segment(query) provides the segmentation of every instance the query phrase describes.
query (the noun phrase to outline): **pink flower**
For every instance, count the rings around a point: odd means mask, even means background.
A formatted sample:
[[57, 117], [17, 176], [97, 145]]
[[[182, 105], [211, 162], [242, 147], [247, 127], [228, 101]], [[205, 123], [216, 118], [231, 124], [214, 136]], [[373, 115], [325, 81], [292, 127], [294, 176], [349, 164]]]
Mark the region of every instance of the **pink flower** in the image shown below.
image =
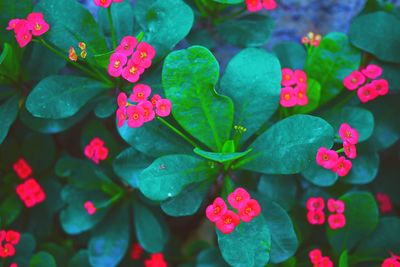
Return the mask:
[[123, 70], [123, 68], [127, 62], [127, 56], [121, 53], [113, 53], [110, 58], [110, 62], [108, 66], [108, 71], [109, 75], [113, 77], [120, 77]]
[[239, 205], [238, 212], [239, 215], [241, 220], [244, 222], [250, 222], [251, 220], [259, 215], [261, 211], [261, 208], [257, 200], [251, 199], [246, 202]]
[[155, 116], [155, 114], [152, 103], [150, 101], [144, 100], [146, 101], [141, 101], [138, 105], [138, 107], [142, 107], [144, 112], [143, 114], [144, 122], [148, 122], [153, 120]]
[[357, 94], [361, 102], [365, 103], [376, 98], [378, 96], [378, 92], [376, 90], [375, 86], [370, 83], [359, 88], [359, 89], [357, 92]]
[[106, 159], [108, 155], [108, 150], [104, 145], [104, 141], [97, 137], [95, 137], [85, 148], [84, 152], [85, 156], [92, 160], [93, 162], [97, 164], [101, 161]]
[[358, 143], [359, 135], [358, 131], [355, 129], [350, 127], [349, 124], [345, 123], [342, 123], [339, 129], [339, 134], [343, 141], [346, 142], [350, 144], [354, 144], [354, 145]]
[[156, 102], [156, 114], [161, 117], [164, 117], [169, 116], [171, 111], [172, 105], [171, 101], [168, 99], [161, 99]]
[[15, 255], [15, 249], [13, 245], [8, 243], [6, 243], [3, 247], [0, 243], [0, 258], [2, 258], [11, 257]]
[[393, 209], [393, 206], [390, 198], [389, 195], [382, 193], [376, 193], [376, 198], [379, 205], [380, 210], [382, 214], [390, 213]]
[[396, 261], [398, 260], [394, 258], [388, 258], [384, 260], [381, 266], [382, 267], [400, 267], [400, 262]]
[[11, 263], [9, 267], [17, 267], [19, 266], [15, 263]]
[[144, 111], [142, 107], [136, 106], [130, 106], [127, 108], [128, 126], [133, 128], [137, 128], [143, 125], [144, 121]]
[[247, 8], [247, 10], [250, 12], [255, 12], [260, 11], [263, 7], [262, 2], [261, 4], [261, 0], [247, 0], [245, 1]]
[[327, 203], [328, 210], [333, 213], [343, 213], [345, 209], [345, 203], [343, 201], [339, 200], [337, 200], [330, 198]]
[[280, 104], [284, 107], [291, 107], [295, 106], [297, 102], [297, 98], [294, 89], [291, 87], [285, 87], [281, 89], [280, 100]]
[[94, 4], [98, 6], [105, 7], [103, 8], [108, 8], [111, 4], [114, 1], [110, 0], [94, 0]]
[[250, 200], [250, 194], [243, 188], [237, 188], [235, 191], [230, 194], [229, 193], [228, 200], [229, 204], [234, 208], [238, 209], [239, 207], [243, 205], [248, 201]]
[[6, 233], [5, 237], [5, 241], [11, 244], [16, 245], [19, 243], [20, 239], [21, 236], [19, 232], [11, 230], [8, 230]]
[[324, 223], [325, 221], [325, 215], [323, 211], [322, 211], [316, 210], [318, 211], [308, 211], [307, 215], [307, 219], [310, 224], [315, 225], [320, 225]]
[[152, 253], [150, 259], [146, 259], [144, 262], [144, 267], [166, 267], [168, 266], [166, 261], [165, 261], [164, 257], [162, 253]]
[[377, 94], [382, 96], [386, 95], [389, 91], [389, 86], [387, 80], [383, 79], [378, 79], [380, 80], [375, 80], [371, 82], [371, 85], [374, 86], [377, 93]]
[[121, 40], [120, 45], [116, 48], [116, 52], [121, 53], [127, 56], [133, 55], [132, 54], [137, 44], [137, 40], [135, 37], [131, 36], [126, 36]]
[[318, 265], [318, 267], [332, 267], [334, 266], [333, 263], [329, 257], [325, 256], [326, 257], [322, 257], [319, 262]]
[[27, 21], [29, 20], [23, 19], [19, 19], [17, 23], [15, 24], [14, 31], [16, 35], [19, 31], [24, 30], [29, 31], [29, 33], [32, 29], [32, 25]]
[[222, 198], [218, 197], [217, 197], [212, 204], [207, 207], [206, 210], [206, 216], [210, 221], [215, 222], [219, 220], [221, 220], [222, 217], [228, 210], [227, 206], [225, 202]]
[[275, 0], [264, 0], [262, 1], [263, 7], [267, 10], [273, 10], [277, 8], [277, 2], [276, 4]]
[[307, 85], [305, 84], [298, 84], [294, 89], [294, 93], [297, 105], [304, 106], [308, 104], [308, 98], [306, 93], [307, 91]]
[[134, 243], [132, 247], [130, 255], [131, 257], [131, 259], [135, 260], [139, 260], [143, 254], [144, 252], [143, 248], [141, 247], [139, 243]]
[[134, 83], [138, 81], [140, 77], [140, 76], [144, 71], [144, 69], [136, 64], [131, 60], [129, 60], [127, 66], [123, 69], [122, 73], [122, 77], [128, 81], [132, 83]]
[[143, 42], [140, 42], [138, 46], [132, 57], [132, 60], [139, 66], [143, 68], [149, 68], [151, 65], [156, 52], [155, 51], [154, 47], [147, 43]]
[[336, 213], [338, 214], [333, 214], [328, 217], [328, 222], [331, 229], [335, 230], [344, 227], [346, 223], [346, 220], [344, 214], [340, 213]]
[[232, 211], [228, 210], [227, 210], [216, 223], [217, 228], [222, 232], [222, 233], [227, 234], [231, 233], [240, 222], [240, 219], [238, 215]]
[[320, 261], [322, 257], [322, 253], [320, 249], [314, 249], [310, 251], [309, 254], [310, 261], [314, 264], [316, 264]]
[[382, 68], [378, 66], [373, 64], [370, 64], [365, 68], [360, 71], [367, 77], [371, 79], [374, 79], [378, 77], [382, 74]]
[[119, 107], [126, 107], [127, 103], [127, 95], [123, 92], [119, 93], [119, 94], [117, 98], [117, 102]]
[[158, 100], [162, 99], [160, 95], [156, 94], [154, 94], [151, 99], [151, 102], [154, 108], [156, 108], [156, 104]]
[[104, 145], [104, 141], [97, 137], [95, 137], [91, 140], [90, 144], [91, 146], [96, 147], [100, 147]]
[[118, 127], [122, 127], [124, 124], [127, 118], [126, 108], [125, 107], [121, 107], [119, 108], [118, 109], [116, 113], [117, 121], [117, 123]]
[[311, 197], [307, 200], [306, 205], [307, 210], [312, 211], [323, 211], [323, 210], [325, 206], [324, 199], [321, 197]]
[[340, 176], [342, 177], [347, 175], [350, 170], [351, 170], [352, 166], [352, 165], [351, 161], [347, 160], [345, 157], [342, 156], [337, 160], [337, 164], [331, 169], [335, 172]]
[[48, 23], [45, 22], [44, 18], [42, 13], [37, 12], [33, 12], [28, 15], [27, 19], [31, 29], [32, 29], [32, 34], [35, 36], [40, 36], [47, 32], [48, 31], [50, 27]]
[[352, 73], [343, 80], [343, 83], [346, 88], [350, 90], [354, 90], [356, 89], [365, 82], [366, 78], [365, 77], [361, 72], [357, 71], [353, 71]]
[[16, 26], [20, 20], [21, 19], [13, 19], [9, 21], [8, 26], [6, 29], [9, 30], [13, 30], [17, 27]]
[[20, 29], [16, 34], [16, 38], [17, 42], [21, 48], [25, 47], [32, 39], [32, 35], [30, 31], [26, 29]]
[[96, 213], [96, 208], [92, 202], [91, 201], [87, 201], [84, 203], [84, 207], [89, 215], [92, 215]]
[[281, 82], [283, 86], [290, 86], [296, 84], [297, 80], [295, 75], [292, 69], [287, 68], [283, 68], [282, 71], [282, 80]]
[[327, 169], [331, 169], [335, 166], [338, 159], [338, 155], [336, 151], [325, 149], [327, 148], [322, 147], [320, 148], [319, 148], [316, 156], [316, 160], [317, 164]]
[[356, 146], [353, 144], [348, 143], [350, 142], [344, 141], [343, 146], [345, 155], [349, 158], [352, 159], [356, 158], [357, 154]]
[[307, 76], [305, 72], [301, 70], [295, 70], [294, 74], [297, 81], [297, 83], [304, 84], [308, 83], [307, 82]]
[[138, 84], [134, 86], [132, 90], [132, 94], [130, 96], [130, 100], [133, 102], [140, 102], [146, 100], [147, 100], [151, 93], [151, 87], [147, 85], [143, 84]]

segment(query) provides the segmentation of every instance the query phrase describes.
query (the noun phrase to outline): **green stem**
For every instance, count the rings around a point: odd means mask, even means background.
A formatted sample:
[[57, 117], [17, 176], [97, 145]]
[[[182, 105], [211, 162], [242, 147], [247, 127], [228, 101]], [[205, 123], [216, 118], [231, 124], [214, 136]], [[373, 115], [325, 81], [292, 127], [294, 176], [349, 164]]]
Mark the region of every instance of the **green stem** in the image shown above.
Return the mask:
[[144, 33], [142, 30], [137, 36], [136, 38], [138, 43], [140, 43], [144, 37]]
[[116, 46], [116, 41], [114, 28], [112, 15], [111, 11], [111, 7], [110, 7], [107, 9], [108, 13], [108, 19], [109, 21], [111, 34], [112, 40], [113, 49], [115, 50]]
[[180, 136], [188, 142], [193, 146], [196, 148], [199, 147], [199, 146], [183, 133], [172, 125], [162, 118], [161, 117], [157, 117], [157, 119], [170, 129]]
[[344, 148], [342, 148], [340, 149], [335, 151], [338, 153], [344, 152]]

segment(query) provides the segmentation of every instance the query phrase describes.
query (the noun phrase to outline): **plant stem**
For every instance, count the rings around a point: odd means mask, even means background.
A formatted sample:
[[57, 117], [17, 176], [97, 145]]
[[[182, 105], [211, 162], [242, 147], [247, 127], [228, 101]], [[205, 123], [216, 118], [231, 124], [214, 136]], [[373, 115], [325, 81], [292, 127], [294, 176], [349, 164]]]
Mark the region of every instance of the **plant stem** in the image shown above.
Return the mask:
[[112, 15], [111, 10], [111, 6], [107, 9], [108, 13], [108, 19], [109, 21], [111, 34], [112, 40], [113, 49], [115, 50], [116, 46], [116, 41], [114, 28]]
[[142, 40], [144, 36], [144, 32], [142, 30], [137, 36], [136, 38], [138, 43], [140, 43]]
[[344, 148], [342, 148], [338, 150], [335, 151], [338, 153], [340, 153], [344, 151]]
[[158, 117], [156, 118], [166, 126], [169, 128], [188, 142], [193, 146], [196, 148], [199, 147], [198, 145], [183, 133], [172, 125], [162, 118], [160, 117]]

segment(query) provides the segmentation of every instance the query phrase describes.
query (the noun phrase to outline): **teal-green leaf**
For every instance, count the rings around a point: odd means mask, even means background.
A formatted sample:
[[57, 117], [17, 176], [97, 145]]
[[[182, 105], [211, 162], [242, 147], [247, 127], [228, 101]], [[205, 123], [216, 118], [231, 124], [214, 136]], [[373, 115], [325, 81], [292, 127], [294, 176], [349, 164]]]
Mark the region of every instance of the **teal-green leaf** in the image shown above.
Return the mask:
[[72, 257], [68, 264], [68, 267], [91, 267], [91, 266], [88, 259], [88, 254], [87, 250], [80, 250]]
[[363, 154], [359, 154], [356, 158], [352, 160], [352, 167], [350, 171], [347, 176], [343, 177], [344, 178], [340, 179], [346, 183], [353, 184], [366, 184], [372, 182], [375, 178], [378, 172], [379, 168], [379, 164], [380, 162], [378, 153], [365, 153]]
[[319, 107], [320, 103], [321, 93], [321, 86], [318, 81], [310, 78], [308, 79], [307, 80], [307, 88], [308, 104], [304, 106], [295, 106], [292, 111], [296, 114], [304, 113], [309, 113], [315, 110]]
[[218, 81], [219, 75], [219, 64], [211, 52], [206, 48], [199, 46], [193, 46], [188, 48], [170, 53], [165, 60], [162, 73], [162, 84], [167, 97], [172, 103], [172, 113], [178, 122], [185, 130], [215, 151], [220, 151], [225, 141], [229, 139], [233, 121], [233, 104], [231, 99], [216, 92], [215, 87]]
[[36, 241], [33, 235], [25, 233], [22, 233], [21, 236], [20, 241], [15, 247], [15, 248], [17, 252], [13, 260], [15, 262], [20, 266], [29, 266], [30, 261], [32, 257], [33, 252], [35, 251], [36, 245]]
[[48, 170], [52, 168], [54, 161], [56, 157], [56, 145], [52, 135], [47, 135], [35, 133], [28, 133], [25, 137], [21, 145], [22, 154], [29, 163], [31, 167], [35, 172], [39, 173]]
[[167, 155], [169, 156], [164, 156], [157, 159], [139, 175], [139, 189], [145, 196], [153, 200], [158, 201], [166, 200], [168, 198], [176, 196], [182, 191], [184, 187], [192, 183], [199, 182], [214, 177], [218, 169], [203, 159], [187, 155]]
[[42, 12], [46, 21], [50, 24], [50, 29], [43, 37], [48, 40], [66, 53], [71, 46], [77, 46], [79, 42], [85, 42], [87, 46], [88, 58], [95, 54], [98, 54], [107, 52], [107, 45], [98, 25], [88, 10], [80, 3], [74, 0], [66, 0], [62, 1], [56, 0], [41, 0], [35, 7], [36, 12]]
[[250, 14], [239, 18], [238, 19], [228, 20], [218, 25], [217, 26], [217, 30], [222, 39], [228, 43], [236, 46], [245, 47], [255, 47], [264, 45], [270, 37], [274, 27], [274, 22], [269, 16], [261, 14]]
[[222, 163], [227, 162], [241, 158], [251, 152], [251, 148], [243, 152], [239, 152], [227, 153], [222, 152], [218, 153], [219, 152], [213, 152], [205, 151], [201, 149], [197, 148], [196, 147], [193, 151], [198, 155], [206, 159]]
[[18, 103], [19, 105], [19, 95], [17, 94], [7, 100], [2, 104], [0, 106], [0, 116], [1, 120], [0, 131], [0, 144], [4, 141], [12, 124], [15, 120], [17, 116], [19, 108]]
[[303, 45], [302, 45], [297, 42], [285, 42], [277, 44], [273, 48], [273, 52], [275, 53], [279, 60], [282, 68], [301, 69], [303, 69], [306, 60], [307, 54], [306, 50]]
[[271, 243], [271, 235], [266, 221], [263, 215], [260, 215], [248, 223], [240, 223], [232, 233], [228, 234], [224, 234], [217, 229], [218, 242], [221, 253], [225, 261], [232, 266], [237, 267], [261, 267], [266, 265], [270, 259]]
[[221, 92], [232, 98], [235, 106], [235, 115], [234, 124], [242, 126], [248, 129], [243, 134], [241, 141], [242, 143], [255, 133], [273, 114], [279, 106], [279, 100], [281, 84], [281, 67], [277, 58], [261, 49], [248, 48], [237, 54], [228, 64], [226, 68], [225, 73], [221, 80], [220, 85]]
[[342, 252], [339, 259], [339, 267], [348, 267], [348, 254], [347, 250], [346, 250]]
[[17, 219], [21, 212], [23, 208], [23, 204], [19, 198], [16, 194], [10, 194], [7, 198], [3, 199], [2, 198], [2, 203], [0, 205], [0, 213], [1, 223], [2, 227], [6, 227], [10, 225]]
[[162, 251], [169, 237], [169, 233], [165, 222], [160, 215], [151, 210], [145, 206], [137, 202], [135, 202], [133, 206], [133, 218], [136, 235], [137, 239], [142, 247], [148, 252], [153, 253], [157, 253]]
[[346, 224], [344, 228], [333, 230], [327, 226], [327, 234], [329, 243], [337, 253], [346, 249], [349, 250], [353, 249], [357, 244], [361, 240], [371, 234], [377, 226], [379, 217], [378, 208], [373, 195], [367, 192], [350, 192], [339, 198], [345, 202], [345, 210], [344, 214], [346, 218]]
[[150, 2], [149, 0], [136, 0], [135, 13], [136, 19], [142, 29], [145, 33], [144, 40], [154, 46], [157, 52], [156, 57], [161, 58], [166, 54], [182, 40], [189, 33], [194, 21], [194, 15], [192, 9], [182, 0], [154, 0]]
[[105, 85], [92, 79], [75, 76], [65, 76], [53, 75], [55, 76], [50, 76], [39, 82], [29, 95], [26, 102], [26, 107], [29, 112], [36, 117], [52, 119], [61, 119], [73, 116], [90, 100], [102, 92], [106, 89]]
[[257, 138], [250, 146], [254, 150], [236, 164], [236, 168], [240, 168], [267, 174], [292, 174], [300, 172], [308, 167], [314, 161], [318, 148], [323, 147], [331, 148], [333, 144], [334, 136], [333, 128], [327, 122], [320, 118], [308, 115], [295, 115], [278, 122]]
[[114, 95], [108, 95], [103, 97], [102, 97], [97, 104], [94, 110], [95, 115], [99, 118], [105, 119], [115, 114], [114, 112], [116, 111], [117, 107], [116, 99]]
[[372, 54], [384, 61], [400, 63], [400, 50], [398, 49], [400, 42], [400, 19], [393, 15], [382, 11], [370, 13], [355, 18], [350, 25], [349, 36], [351, 41], [355, 46]]
[[301, 173], [304, 178], [313, 184], [322, 187], [328, 187], [334, 185], [339, 178], [338, 174], [334, 172], [331, 170], [326, 169], [316, 163], [315, 159], [309, 166], [309, 167], [302, 171]]
[[105, 220], [95, 228], [88, 245], [89, 257], [89, 261], [92, 266], [101, 267], [113, 267], [117, 266], [124, 256], [128, 248], [131, 234], [130, 231], [130, 212], [128, 203], [124, 203], [115, 208], [111, 214], [109, 214]]
[[29, 267], [58, 267], [54, 258], [51, 254], [42, 251], [35, 254], [31, 259], [30, 264], [29, 262]]
[[337, 135], [341, 124], [346, 123], [357, 130], [359, 134], [359, 142], [362, 142], [366, 140], [371, 136], [374, 129], [374, 117], [372, 113], [368, 110], [364, 108], [356, 107], [345, 107], [338, 110], [333, 110], [326, 113], [321, 116], [328, 121], [334, 128]]
[[257, 191], [268, 199], [273, 201], [277, 203], [286, 210], [290, 210], [293, 205], [294, 205], [296, 201], [297, 187], [297, 182], [295, 177], [291, 175], [263, 175], [260, 179], [257, 187]]
[[196, 267], [228, 267], [227, 263], [224, 261], [219, 251], [215, 248], [208, 248], [208, 249], [201, 251], [198, 255], [196, 259]]
[[319, 46], [315, 48], [310, 57], [308, 57], [305, 68], [308, 77], [317, 80], [321, 86], [321, 104], [323, 104], [337, 96], [344, 88], [342, 80], [353, 71], [358, 69], [361, 59], [360, 52], [350, 44], [346, 35], [342, 33], [333, 32], [324, 36]]
[[382, 73], [382, 77], [380, 78], [383, 78], [387, 80], [389, 84], [389, 89], [391, 92], [395, 92], [399, 93], [400, 91], [400, 76], [397, 74], [400, 73], [400, 64], [395, 64], [385, 63], [381, 61], [373, 61], [373, 63], [381, 67], [382, 67], [383, 72]]

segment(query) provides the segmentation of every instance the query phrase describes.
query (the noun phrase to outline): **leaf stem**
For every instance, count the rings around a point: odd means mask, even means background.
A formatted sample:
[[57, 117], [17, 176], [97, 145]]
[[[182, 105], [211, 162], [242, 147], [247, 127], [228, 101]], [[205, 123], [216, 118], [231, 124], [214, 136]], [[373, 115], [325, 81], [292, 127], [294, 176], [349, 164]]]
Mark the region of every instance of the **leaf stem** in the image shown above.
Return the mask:
[[116, 47], [116, 40], [113, 21], [111, 9], [112, 4], [107, 10], [109, 23], [110, 27], [112, 41], [113, 49], [114, 51]]
[[190, 143], [190, 144], [196, 148], [200, 147], [193, 141], [183, 133], [168, 122], [162, 118], [157, 116], [157, 119], [166, 126], [174, 132], [180, 136], [185, 140]]

